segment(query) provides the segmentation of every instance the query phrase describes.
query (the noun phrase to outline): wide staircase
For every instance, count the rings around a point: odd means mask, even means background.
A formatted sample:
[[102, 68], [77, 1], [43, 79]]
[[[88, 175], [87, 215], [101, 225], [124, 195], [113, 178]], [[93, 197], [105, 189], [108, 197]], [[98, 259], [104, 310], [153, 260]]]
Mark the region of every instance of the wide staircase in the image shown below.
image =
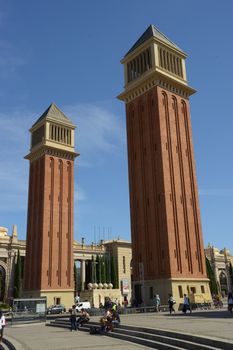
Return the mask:
[[[146, 347], [161, 350], [178, 349], [183, 350], [183, 349], [194, 350], [233, 350], [233, 344], [224, 341], [193, 335], [180, 333], [164, 330], [149, 328], [139, 327], [127, 325], [120, 325], [116, 327], [112, 332], [104, 333], [104, 335], [142, 345]], [[51, 321], [46, 326], [58, 327], [70, 329], [70, 324], [69, 319], [63, 318], [58, 318]], [[91, 327], [99, 328], [99, 323], [95, 322], [90, 322], [80, 328], [79, 331], [89, 332]], [[89, 335], [92, 336], [98, 336], [96, 335]]]
[[3, 337], [2, 343], [0, 345], [0, 350], [16, 350], [15, 346], [8, 340], [4, 338]]

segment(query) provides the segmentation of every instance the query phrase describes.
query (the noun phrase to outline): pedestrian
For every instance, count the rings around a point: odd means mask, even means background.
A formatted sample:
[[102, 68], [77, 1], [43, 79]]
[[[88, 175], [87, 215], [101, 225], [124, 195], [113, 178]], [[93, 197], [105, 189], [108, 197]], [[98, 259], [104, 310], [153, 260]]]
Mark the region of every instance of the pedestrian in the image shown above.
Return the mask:
[[77, 331], [77, 325], [76, 320], [77, 314], [76, 307], [74, 304], [70, 310], [70, 324], [71, 326], [70, 331]]
[[0, 342], [2, 342], [4, 329], [6, 324], [5, 316], [3, 314], [1, 309], [0, 311]]
[[228, 295], [228, 312], [229, 310], [232, 314], [233, 306], [233, 296], [232, 292], [229, 292]]
[[128, 300], [126, 296], [124, 296], [124, 300], [123, 302], [125, 309], [128, 305]]
[[155, 311], [158, 312], [160, 311], [160, 298], [159, 294], [155, 294], [157, 295], [154, 295], [154, 299]]
[[110, 309], [108, 309], [104, 312], [106, 313], [101, 317], [100, 322], [101, 326], [100, 328], [101, 332], [106, 332], [110, 330], [112, 330], [112, 311], [111, 313]]
[[171, 313], [172, 315], [172, 310], [175, 314], [174, 304], [175, 306], [176, 302], [172, 295], [173, 294], [169, 294], [168, 304], [169, 308], [170, 315]]
[[77, 323], [79, 329], [82, 325], [83, 326], [84, 323], [88, 323], [90, 319], [90, 317], [87, 311], [83, 308], [81, 310], [80, 318], [79, 316]]
[[182, 310], [185, 315], [188, 309], [189, 310], [191, 314], [191, 312], [192, 312], [190, 304], [190, 301], [187, 295], [185, 293], [184, 296], [183, 308]]

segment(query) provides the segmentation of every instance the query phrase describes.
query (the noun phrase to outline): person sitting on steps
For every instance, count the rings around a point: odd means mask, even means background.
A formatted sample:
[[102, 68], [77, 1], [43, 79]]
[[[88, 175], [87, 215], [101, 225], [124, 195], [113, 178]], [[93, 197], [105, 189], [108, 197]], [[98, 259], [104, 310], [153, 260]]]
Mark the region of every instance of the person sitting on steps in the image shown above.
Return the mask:
[[82, 326], [83, 326], [84, 323], [88, 323], [90, 319], [90, 317], [88, 313], [85, 309], [83, 309], [82, 307], [80, 316], [77, 321], [78, 328]]

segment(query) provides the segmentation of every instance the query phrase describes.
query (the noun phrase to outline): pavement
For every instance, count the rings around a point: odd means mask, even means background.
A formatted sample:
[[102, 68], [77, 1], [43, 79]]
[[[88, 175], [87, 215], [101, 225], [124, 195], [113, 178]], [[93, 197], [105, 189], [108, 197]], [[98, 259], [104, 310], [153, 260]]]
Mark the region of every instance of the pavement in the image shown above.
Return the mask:
[[[113, 338], [97, 335], [91, 335], [88, 333], [79, 331], [75, 332], [71, 332], [67, 329], [47, 327], [43, 324], [22, 324], [20, 325], [10, 326], [6, 327], [4, 335], [10, 341], [14, 344], [17, 350], [27, 349], [28, 350], [51, 350], [92, 349], [111, 349], [116, 350], [124, 348], [125, 350], [138, 349], [149, 349], [143, 346], [134, 344]], [[143, 327], [171, 330], [177, 332], [193, 334], [200, 336], [228, 341], [233, 343], [233, 315], [226, 310], [207, 310], [205, 311], [195, 311], [191, 314], [184, 315], [180, 312], [170, 315], [166, 313], [145, 313], [139, 314], [121, 315], [121, 324], [133, 325]], [[100, 317], [91, 317], [92, 320], [98, 321]]]

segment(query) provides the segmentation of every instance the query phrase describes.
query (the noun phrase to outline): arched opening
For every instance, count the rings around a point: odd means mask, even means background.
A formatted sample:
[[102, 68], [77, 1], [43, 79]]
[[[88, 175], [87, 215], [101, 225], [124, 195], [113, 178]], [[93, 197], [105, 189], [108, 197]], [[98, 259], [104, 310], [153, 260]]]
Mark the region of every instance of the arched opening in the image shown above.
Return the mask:
[[220, 288], [222, 295], [225, 295], [223, 296], [227, 295], [228, 290], [227, 283], [227, 278], [225, 272], [222, 271], [219, 276], [220, 286]]
[[0, 301], [4, 301], [5, 295], [5, 290], [6, 276], [6, 272], [4, 267], [0, 265]]

